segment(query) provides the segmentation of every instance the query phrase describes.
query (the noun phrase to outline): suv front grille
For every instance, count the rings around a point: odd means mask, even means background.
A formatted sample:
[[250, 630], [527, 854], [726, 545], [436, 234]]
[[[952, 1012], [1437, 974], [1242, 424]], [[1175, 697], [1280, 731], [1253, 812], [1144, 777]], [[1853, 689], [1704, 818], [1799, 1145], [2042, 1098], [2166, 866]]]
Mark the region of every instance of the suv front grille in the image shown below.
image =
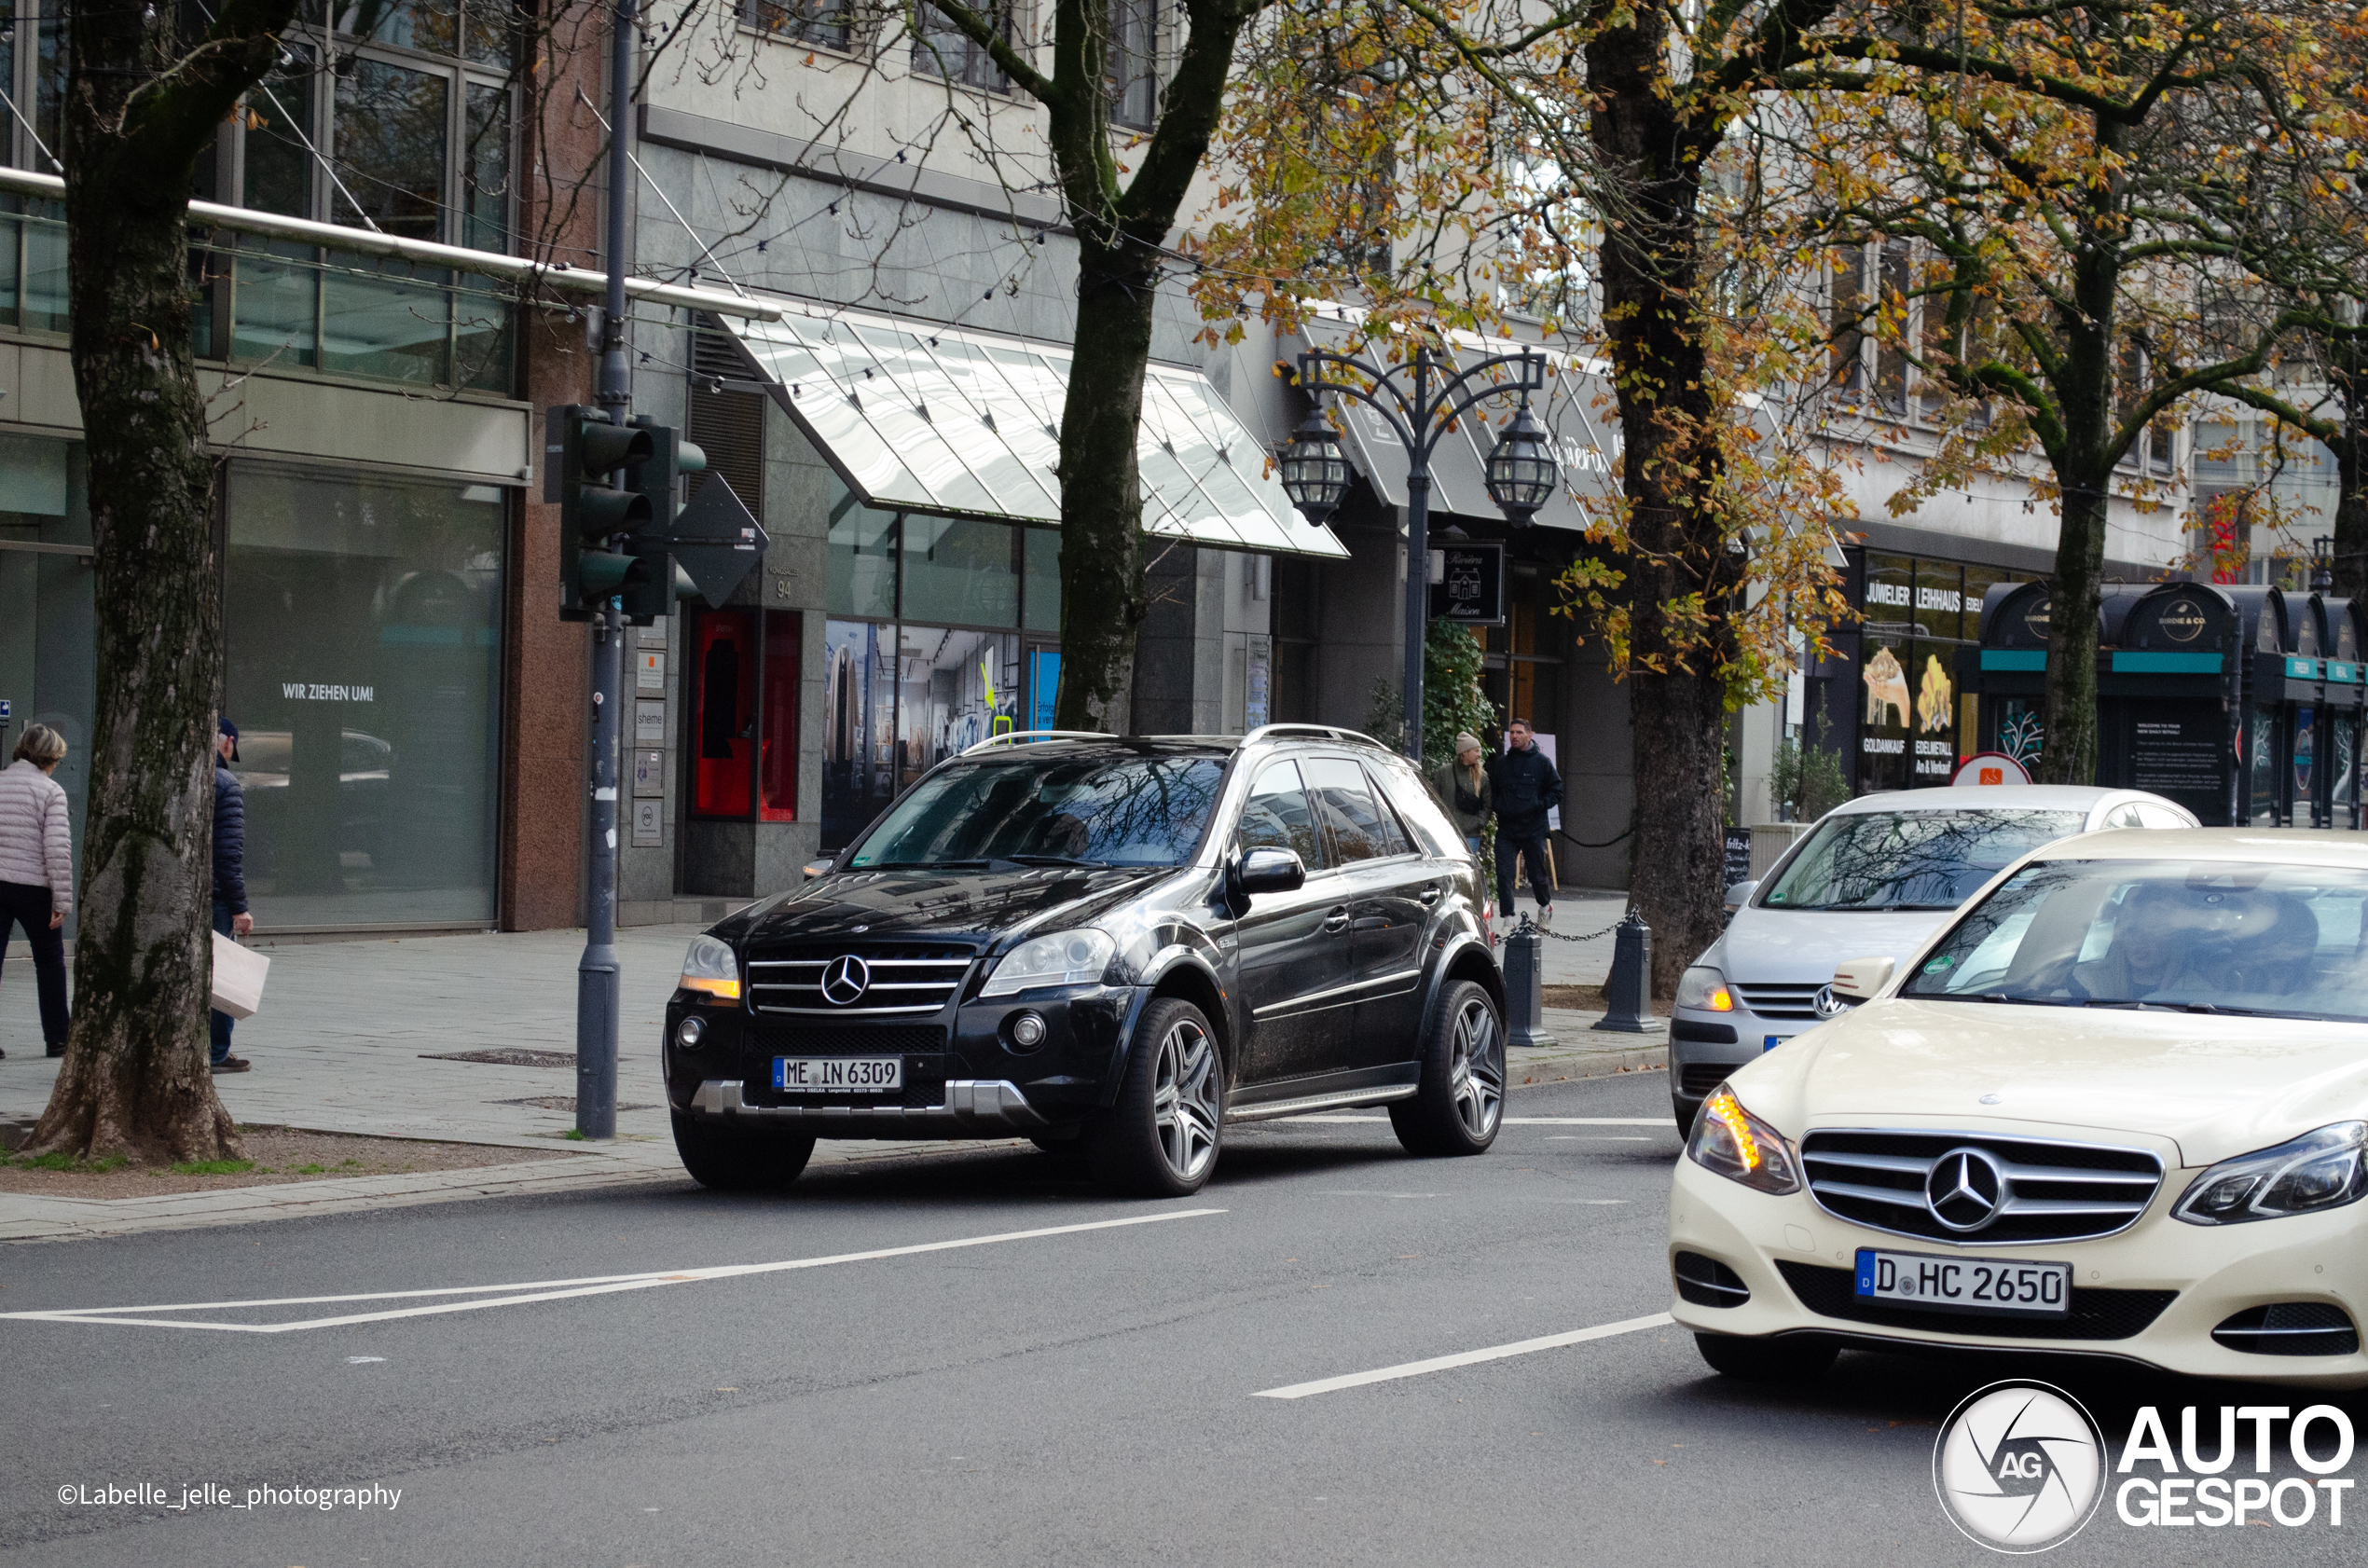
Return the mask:
[[1814, 998], [1823, 986], [1820, 983], [1733, 984], [1733, 989], [1747, 1010], [1756, 1016], [1767, 1019], [1817, 1022], [1821, 1020], [1814, 1005]]
[[1879, 1303], [1856, 1297], [1852, 1271], [1779, 1259], [1776, 1266], [1805, 1309], [1821, 1316], [1882, 1326], [1974, 1336], [2077, 1341], [2111, 1341], [2130, 1339], [2147, 1328], [2175, 1299], [2176, 1291], [2073, 1287], [2068, 1315], [2062, 1319], [1928, 1310]]
[[821, 1026], [770, 1028], [752, 1032], [755, 1050], [768, 1060], [775, 1056], [880, 1056], [934, 1052], [945, 1050], [945, 1029], [937, 1025], [886, 1025], [836, 1027]]
[[[750, 1008], [760, 1014], [826, 1018], [921, 1017], [940, 1011], [959, 989], [974, 956], [967, 948], [924, 945], [813, 945], [750, 959], [747, 965]], [[860, 961], [867, 978], [860, 994], [840, 1003], [824, 987], [833, 963], [844, 957]]]
[[[2109, 1235], [2128, 1227], [2144, 1212], [2161, 1183], [2164, 1164], [2156, 1154], [2141, 1148], [1950, 1132], [1816, 1130], [1802, 1140], [1802, 1157], [1810, 1190], [1821, 1206], [1838, 1217], [1876, 1230], [1972, 1245], [2064, 1242]], [[1926, 1198], [1926, 1183], [1936, 1162], [1961, 1149], [1986, 1154], [2003, 1178], [1992, 1218], [1972, 1230], [1945, 1225]]]

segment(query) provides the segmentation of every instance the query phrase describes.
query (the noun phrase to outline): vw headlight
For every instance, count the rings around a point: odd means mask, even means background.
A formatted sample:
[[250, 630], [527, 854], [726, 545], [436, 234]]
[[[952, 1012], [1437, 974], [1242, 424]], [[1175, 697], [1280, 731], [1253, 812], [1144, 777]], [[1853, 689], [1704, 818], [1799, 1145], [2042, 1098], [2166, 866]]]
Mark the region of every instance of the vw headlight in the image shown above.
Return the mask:
[[1005, 956], [998, 964], [979, 994], [983, 998], [1009, 995], [1027, 988], [1098, 982], [1115, 954], [1114, 939], [1097, 929], [1083, 928], [1030, 939]]
[[2172, 1211], [2176, 1218], [2196, 1225], [2222, 1225], [2318, 1212], [2359, 1202], [2368, 1191], [2368, 1122], [2351, 1121], [2328, 1125], [2276, 1147], [2228, 1159], [2210, 1168], [2193, 1183]]
[[1800, 1188], [1796, 1159], [1786, 1140], [1769, 1124], [1745, 1110], [1729, 1090], [1722, 1086], [1705, 1101], [1695, 1121], [1687, 1150], [1687, 1157], [1707, 1169], [1758, 1190], [1779, 1194], [1797, 1192]]
[[726, 1000], [737, 1000], [741, 996], [741, 980], [737, 959], [728, 944], [709, 935], [703, 934], [693, 939], [684, 957], [680, 983], [682, 989], [700, 992]]
[[1720, 1012], [1732, 1011], [1735, 1006], [1734, 998], [1722, 972], [1714, 967], [1698, 965], [1686, 970], [1682, 975], [1675, 995], [1676, 1005], [1686, 1008]]

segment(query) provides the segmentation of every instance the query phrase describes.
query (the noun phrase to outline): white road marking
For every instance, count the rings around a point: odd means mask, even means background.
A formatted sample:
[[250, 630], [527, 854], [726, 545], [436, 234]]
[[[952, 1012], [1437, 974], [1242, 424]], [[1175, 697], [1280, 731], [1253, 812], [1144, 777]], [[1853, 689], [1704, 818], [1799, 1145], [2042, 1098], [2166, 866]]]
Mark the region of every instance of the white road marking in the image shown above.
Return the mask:
[[[0, 1313], [0, 1320], [110, 1324], [272, 1334], [622, 1292], [675, 1284], [718, 1280], [888, 1259], [1223, 1214], [1223, 1208], [1201, 1208], [828, 1256], [756, 1264], [721, 1265], [582, 1279], [340, 1295], [124, 1307]], [[123, 1315], [471, 1296], [482, 1298], [281, 1323], [241, 1323]]]
[[1550, 1135], [1547, 1141], [1654, 1141], [1642, 1135], [1597, 1134], [1593, 1135]]
[[[1641, 1126], [1664, 1127], [1675, 1132], [1670, 1117], [1589, 1118], [1585, 1117], [1531, 1117], [1508, 1116], [1502, 1119], [1503, 1125], [1569, 1126]], [[1385, 1116], [1349, 1114], [1322, 1114], [1286, 1119], [1304, 1122], [1382, 1122], [1390, 1120]]]
[[1504, 1358], [1550, 1350], [1673, 1324], [1673, 1318], [1665, 1312], [1535, 1339], [1257, 1392], [1253, 1396], [1284, 1399], [1297, 1399], [1358, 1386], [1412, 1377]]

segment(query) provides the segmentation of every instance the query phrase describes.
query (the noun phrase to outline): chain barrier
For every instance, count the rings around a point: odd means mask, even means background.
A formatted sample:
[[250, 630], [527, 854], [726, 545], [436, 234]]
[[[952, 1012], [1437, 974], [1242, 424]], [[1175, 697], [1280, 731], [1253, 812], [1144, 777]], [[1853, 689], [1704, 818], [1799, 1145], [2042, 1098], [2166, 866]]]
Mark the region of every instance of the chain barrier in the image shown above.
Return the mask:
[[1519, 935], [1524, 930], [1545, 938], [1573, 942], [1586, 942], [1615, 933], [1628, 917], [1624, 915], [1621, 919], [1597, 931], [1584, 934], [1573, 934], [1556, 931], [1536, 924], [1530, 914], [1525, 911], [1521, 914], [1518, 924], [1508, 935]]

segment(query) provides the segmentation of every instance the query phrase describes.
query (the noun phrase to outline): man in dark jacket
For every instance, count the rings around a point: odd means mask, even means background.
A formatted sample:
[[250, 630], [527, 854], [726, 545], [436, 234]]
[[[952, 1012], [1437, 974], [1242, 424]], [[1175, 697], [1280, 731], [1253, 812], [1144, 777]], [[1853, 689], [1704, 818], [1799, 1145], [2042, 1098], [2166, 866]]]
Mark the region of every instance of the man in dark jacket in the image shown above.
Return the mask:
[[[214, 772], [213, 827], [213, 929], [226, 936], [244, 937], [254, 930], [243, 879], [245, 814], [242, 787], [227, 763], [237, 761], [237, 726], [227, 718], [217, 718], [213, 743], [217, 756]], [[210, 1014], [212, 1070], [219, 1074], [249, 1071], [250, 1062], [229, 1054], [234, 1019], [218, 1010]]]
[[1536, 747], [1534, 733], [1527, 720], [1515, 717], [1508, 727], [1509, 750], [1492, 765], [1493, 794], [1499, 831], [1495, 846], [1499, 915], [1509, 917], [1514, 899], [1516, 856], [1525, 862], [1540, 925], [1550, 924], [1553, 884], [1548, 843], [1549, 813], [1563, 802], [1563, 786], [1550, 759]]

